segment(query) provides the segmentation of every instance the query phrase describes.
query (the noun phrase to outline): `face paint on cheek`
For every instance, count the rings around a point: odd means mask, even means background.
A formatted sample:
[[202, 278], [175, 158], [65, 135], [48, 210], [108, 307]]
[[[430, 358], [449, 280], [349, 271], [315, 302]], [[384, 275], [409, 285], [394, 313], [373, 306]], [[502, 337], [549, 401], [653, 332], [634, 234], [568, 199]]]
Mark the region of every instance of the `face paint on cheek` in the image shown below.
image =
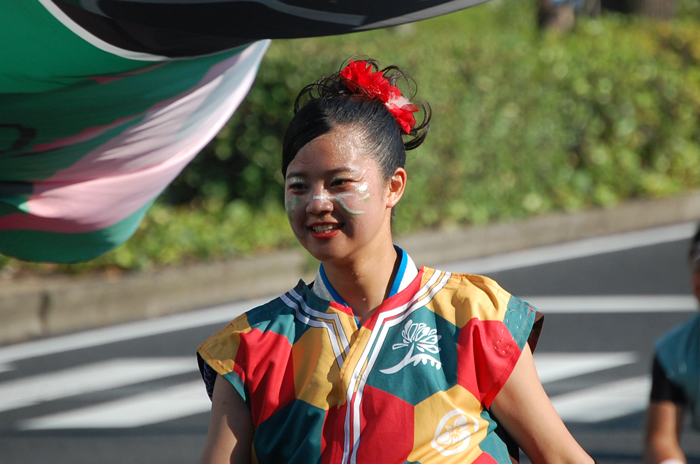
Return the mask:
[[357, 192], [360, 196], [359, 200], [364, 202], [369, 200], [370, 199], [369, 188], [368, 183], [364, 182], [355, 187]]
[[[354, 209], [348, 206], [347, 201], [348, 199], [357, 198], [357, 195], [350, 193], [346, 193], [344, 194], [340, 194], [336, 196], [333, 199], [343, 210], [349, 214], [354, 215], [359, 215], [364, 214], [365, 211], [361, 211], [356, 209]], [[362, 201], [362, 198], [359, 198], [355, 201], [359, 200]]]
[[285, 207], [286, 213], [288, 218], [291, 218], [301, 204], [302, 203], [302, 199], [296, 196], [293, 196], [286, 199], [285, 203]]

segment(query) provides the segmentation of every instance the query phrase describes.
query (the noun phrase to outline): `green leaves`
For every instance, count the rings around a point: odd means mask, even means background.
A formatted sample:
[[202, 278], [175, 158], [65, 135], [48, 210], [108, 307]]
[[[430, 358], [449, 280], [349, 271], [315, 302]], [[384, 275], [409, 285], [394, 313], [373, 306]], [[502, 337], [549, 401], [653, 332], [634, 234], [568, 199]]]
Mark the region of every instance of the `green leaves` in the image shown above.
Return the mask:
[[408, 155], [408, 188], [396, 212], [395, 231], [405, 233], [429, 227], [450, 227], [529, 216], [550, 211], [613, 206], [627, 199], [674, 195], [700, 188], [700, 13], [694, 1], [682, 0], [686, 12], [672, 22], [660, 23], [633, 16], [605, 15], [595, 19], [579, 18], [575, 32], [565, 35], [538, 33], [532, 2], [492, 2], [432, 20], [391, 29], [333, 37], [272, 42], [250, 94], [228, 124], [161, 197], [135, 236], [122, 247], [85, 266], [142, 269], [150, 266], [220, 258], [288, 246], [296, 243], [286, 222], [280, 166], [281, 140], [291, 115], [294, 98], [303, 86], [337, 69], [346, 58], [360, 54], [403, 67], [417, 79], [420, 96], [433, 106], [432, 130], [423, 146]]

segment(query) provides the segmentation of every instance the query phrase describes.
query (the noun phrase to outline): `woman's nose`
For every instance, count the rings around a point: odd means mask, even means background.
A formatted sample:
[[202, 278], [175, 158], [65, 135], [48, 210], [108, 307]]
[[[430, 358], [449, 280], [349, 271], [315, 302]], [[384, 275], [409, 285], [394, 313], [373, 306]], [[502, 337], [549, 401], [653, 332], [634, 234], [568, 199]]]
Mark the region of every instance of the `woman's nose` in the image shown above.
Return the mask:
[[333, 207], [332, 200], [328, 194], [324, 189], [320, 189], [314, 192], [307, 206], [307, 213], [318, 214], [332, 211]]

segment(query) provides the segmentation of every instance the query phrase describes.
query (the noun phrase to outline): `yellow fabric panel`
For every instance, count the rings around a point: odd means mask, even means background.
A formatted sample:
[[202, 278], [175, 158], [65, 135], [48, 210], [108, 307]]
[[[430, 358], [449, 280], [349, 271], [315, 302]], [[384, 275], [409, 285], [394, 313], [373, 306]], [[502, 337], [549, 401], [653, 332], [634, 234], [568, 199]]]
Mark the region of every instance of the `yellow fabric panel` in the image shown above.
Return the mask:
[[251, 328], [247, 320], [247, 315], [243, 314], [237, 318], [226, 327], [211, 337], [199, 346], [198, 351], [200, 355], [218, 374], [223, 375], [233, 372], [234, 360], [240, 344], [240, 334], [250, 332]]
[[294, 366], [294, 378], [296, 397], [323, 410], [342, 404], [345, 400], [340, 381], [340, 369], [337, 363], [328, 335], [328, 331], [323, 328], [309, 328], [292, 347], [292, 354]]
[[456, 326], [460, 328], [464, 327], [472, 318], [476, 317], [483, 321], [491, 320], [502, 321], [504, 317], [510, 297], [509, 293], [504, 290], [493, 280], [483, 276], [468, 274], [458, 274], [454, 273], [450, 278], [445, 287], [425, 306]]
[[329, 306], [327, 313], [330, 314], [334, 313], [338, 315], [342, 326], [342, 329], [345, 333], [348, 340], [351, 345], [354, 339], [358, 334], [358, 327], [355, 321], [354, 316], [333, 307], [334, 306]]
[[[342, 391], [347, 392], [349, 387], [352, 375], [373, 332], [365, 328], [362, 328], [355, 333], [355, 340], [351, 341], [350, 351], [341, 370], [340, 374], [342, 385]], [[363, 367], [363, 371], [366, 368], [367, 362], [366, 360]], [[355, 390], [357, 389], [357, 385], [355, 385]]]
[[488, 428], [488, 422], [480, 417], [482, 407], [480, 403], [474, 396], [461, 386], [457, 385], [446, 391], [435, 394], [415, 406], [414, 421], [414, 449], [407, 459], [414, 462], [447, 463], [458, 463], [473, 462], [482, 452], [478, 445], [486, 436]]

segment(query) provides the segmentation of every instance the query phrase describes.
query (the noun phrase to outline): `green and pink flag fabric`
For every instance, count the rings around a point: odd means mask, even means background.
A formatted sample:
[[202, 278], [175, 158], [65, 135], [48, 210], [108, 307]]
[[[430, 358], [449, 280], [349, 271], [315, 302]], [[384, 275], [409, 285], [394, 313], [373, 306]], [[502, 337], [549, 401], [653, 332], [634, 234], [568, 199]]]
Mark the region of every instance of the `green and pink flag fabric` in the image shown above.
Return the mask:
[[346, 33], [391, 26], [435, 16], [471, 6], [483, 0], [366, 1], [344, 2], [301, 0], [221, 0], [213, 2], [186, 0], [6, 0], [0, 15], [0, 220], [0, 253], [26, 260], [68, 262], [91, 259], [123, 243], [132, 235], [153, 200], [221, 129], [247, 94], [271, 38], [294, 38]]

